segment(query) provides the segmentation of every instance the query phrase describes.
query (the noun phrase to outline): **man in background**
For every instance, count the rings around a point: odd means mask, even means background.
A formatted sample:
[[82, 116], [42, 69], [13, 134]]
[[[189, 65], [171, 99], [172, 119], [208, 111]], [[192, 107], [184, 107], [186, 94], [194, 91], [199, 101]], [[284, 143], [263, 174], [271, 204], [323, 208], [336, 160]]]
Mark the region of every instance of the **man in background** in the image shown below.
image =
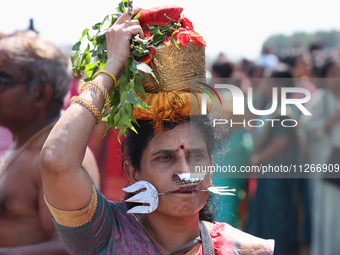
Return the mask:
[[[55, 229], [49, 212], [44, 200], [43, 190], [39, 167], [39, 157], [41, 149], [50, 131], [59, 119], [63, 105], [63, 99], [69, 87], [71, 74], [69, 57], [53, 44], [43, 39], [36, 33], [32, 31], [18, 32], [13, 35], [5, 37], [0, 40], [0, 125], [9, 129], [13, 136], [13, 143], [7, 152], [0, 160], [0, 255], [22, 254], [27, 255], [32, 254], [36, 255], [43, 254], [67, 254]], [[99, 189], [99, 176], [97, 166], [92, 153], [88, 150], [84, 159], [83, 165], [90, 175], [95, 184]]]

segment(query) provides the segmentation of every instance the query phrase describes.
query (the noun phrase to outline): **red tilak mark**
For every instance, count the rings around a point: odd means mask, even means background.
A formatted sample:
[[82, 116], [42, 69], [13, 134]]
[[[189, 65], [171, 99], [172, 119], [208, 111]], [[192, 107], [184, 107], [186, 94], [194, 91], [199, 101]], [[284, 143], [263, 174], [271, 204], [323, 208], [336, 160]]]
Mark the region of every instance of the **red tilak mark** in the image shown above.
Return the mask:
[[184, 149], [184, 146], [182, 145], [181, 144], [180, 149]]

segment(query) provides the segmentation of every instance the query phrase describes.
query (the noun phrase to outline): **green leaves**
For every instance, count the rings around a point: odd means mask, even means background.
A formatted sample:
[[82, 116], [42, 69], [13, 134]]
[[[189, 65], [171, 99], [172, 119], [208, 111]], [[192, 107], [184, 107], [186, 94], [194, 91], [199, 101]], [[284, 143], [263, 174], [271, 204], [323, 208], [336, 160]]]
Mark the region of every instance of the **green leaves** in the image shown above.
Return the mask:
[[173, 35], [178, 32], [174, 32], [171, 36], [171, 41], [174, 46], [181, 51], [182, 51], [178, 45], [176, 41], [177, 40], [175, 40]]
[[135, 85], [134, 83], [134, 87], [136, 92], [142, 95], [146, 98], [147, 98], [147, 96], [144, 89], [141, 84], [137, 77], [134, 79]]
[[78, 40], [80, 41], [84, 38], [85, 34], [86, 36], [87, 34], [89, 30], [90, 29], [84, 29], [82, 33], [82, 37]]
[[125, 0], [121, 1], [118, 7], [118, 8], [121, 13], [125, 12], [128, 7], [128, 0]]
[[73, 45], [71, 52], [71, 59], [72, 63], [76, 62], [79, 56], [79, 54], [81, 42], [80, 41], [78, 42], [77, 43]]
[[150, 28], [150, 34], [154, 36], [154, 38], [152, 42], [152, 45], [157, 45], [165, 40], [166, 36], [169, 35], [169, 36], [173, 34], [174, 32], [178, 30], [179, 26], [179, 24], [177, 23], [172, 23], [172, 24], [157, 26], [153, 25], [149, 25], [148, 28], [149, 30]]
[[[129, 58], [124, 72], [119, 79], [119, 86], [110, 92], [111, 108], [105, 119], [109, 128], [120, 129], [118, 135], [118, 139], [124, 134], [126, 129], [129, 128], [137, 132], [131, 123], [139, 124], [133, 116], [134, 107], [143, 109], [147, 111], [150, 107], [143, 100], [139, 98], [138, 94], [147, 98], [147, 96], [141, 82], [145, 82], [145, 74], [151, 74], [158, 83], [158, 81], [151, 68], [146, 64], [139, 61], [143, 56], [147, 55], [153, 57], [148, 48], [155, 48], [170, 35], [172, 43], [179, 49], [180, 49], [172, 36], [175, 31], [178, 31], [180, 24], [173, 21], [173, 23], [161, 26], [157, 25], [151, 25], [142, 29], [149, 29], [152, 36], [150, 40], [143, 40], [132, 38], [130, 44], [131, 54], [131, 58]], [[101, 22], [94, 24], [91, 28], [87, 28], [83, 30], [79, 41], [74, 44], [72, 48], [71, 57], [74, 73], [78, 70], [86, 72], [85, 81], [90, 81], [96, 72], [103, 69], [107, 61], [107, 52], [106, 35], [107, 31], [116, 21], [121, 14], [127, 10], [128, 6], [128, 0], [123, 0], [113, 13], [107, 14]], [[133, 19], [138, 19], [141, 13], [140, 11]]]
[[141, 14], [142, 10], [136, 15], [135, 16], [133, 19], [139, 19], [139, 18]]
[[147, 109], [151, 107], [149, 106], [137, 96], [135, 91], [133, 90], [135, 89], [130, 89], [132, 90], [128, 91], [127, 96], [128, 101], [134, 105], [134, 106], [138, 108]]

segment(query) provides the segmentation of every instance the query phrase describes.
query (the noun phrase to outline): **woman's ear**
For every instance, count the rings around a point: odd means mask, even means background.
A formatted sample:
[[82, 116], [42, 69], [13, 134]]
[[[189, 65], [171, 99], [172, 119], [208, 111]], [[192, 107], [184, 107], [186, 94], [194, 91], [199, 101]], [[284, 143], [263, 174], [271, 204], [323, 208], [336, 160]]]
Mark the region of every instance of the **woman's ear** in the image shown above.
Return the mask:
[[131, 185], [140, 180], [139, 177], [139, 171], [136, 170], [127, 159], [124, 163], [124, 171], [127, 176], [128, 177], [131, 184]]

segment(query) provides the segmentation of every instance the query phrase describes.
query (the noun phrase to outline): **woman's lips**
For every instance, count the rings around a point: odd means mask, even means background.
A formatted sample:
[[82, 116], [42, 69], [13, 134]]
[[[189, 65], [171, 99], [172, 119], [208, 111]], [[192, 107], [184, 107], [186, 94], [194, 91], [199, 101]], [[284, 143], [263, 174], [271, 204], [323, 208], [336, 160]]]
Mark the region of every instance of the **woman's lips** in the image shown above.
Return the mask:
[[176, 190], [168, 193], [177, 194], [191, 194], [195, 192], [197, 190], [195, 189], [180, 189]]
[[[174, 174], [172, 177], [172, 179], [177, 185], [180, 190], [185, 190], [196, 189], [197, 186], [201, 180], [202, 179], [196, 178], [190, 178], [190, 174]], [[183, 180], [182, 178], [183, 176]]]

